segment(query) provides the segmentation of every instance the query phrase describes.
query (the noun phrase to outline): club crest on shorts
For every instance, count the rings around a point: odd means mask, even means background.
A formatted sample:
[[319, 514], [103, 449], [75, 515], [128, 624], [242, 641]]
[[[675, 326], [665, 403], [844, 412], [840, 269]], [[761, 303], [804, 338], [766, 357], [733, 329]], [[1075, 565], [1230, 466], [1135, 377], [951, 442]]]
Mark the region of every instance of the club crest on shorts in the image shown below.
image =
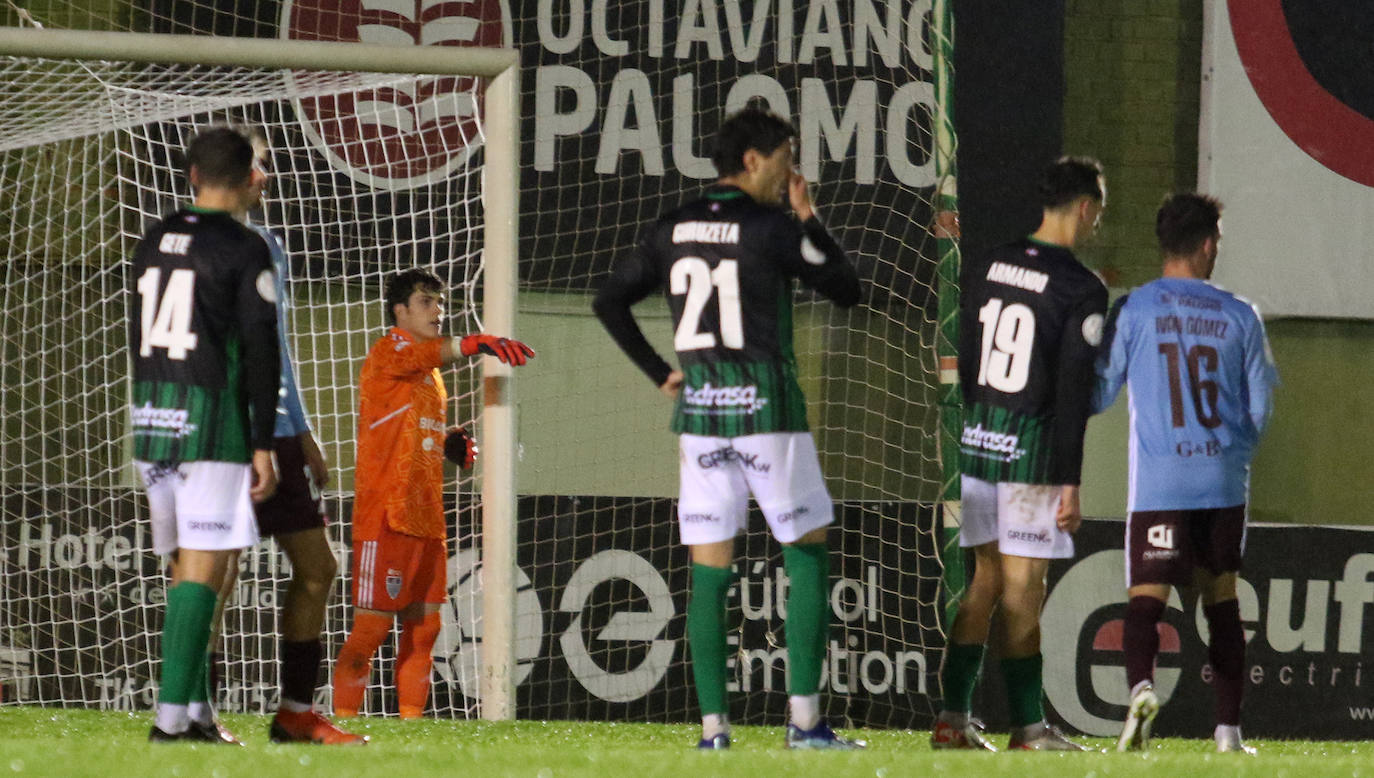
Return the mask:
[[395, 599], [400, 595], [402, 586], [402, 576], [400, 571], [395, 569], [388, 569], [385, 581], [385, 588], [388, 595], [391, 599]]

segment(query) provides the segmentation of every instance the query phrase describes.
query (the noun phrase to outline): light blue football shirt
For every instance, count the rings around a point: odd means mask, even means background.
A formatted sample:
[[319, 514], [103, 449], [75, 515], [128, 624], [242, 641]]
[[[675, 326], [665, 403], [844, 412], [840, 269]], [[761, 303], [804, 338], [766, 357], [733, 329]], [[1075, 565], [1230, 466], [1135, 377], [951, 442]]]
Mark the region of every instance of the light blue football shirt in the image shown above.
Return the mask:
[[1130, 439], [1128, 511], [1183, 510], [1228, 507], [1247, 503], [1250, 465], [1256, 445], [1272, 411], [1272, 393], [1279, 380], [1260, 316], [1252, 304], [1204, 280], [1162, 278], [1135, 289], [1112, 306], [1096, 370], [1098, 379], [1092, 405], [1095, 414], [1112, 405], [1123, 383], [1127, 383], [1130, 409]]
[[263, 226], [249, 224], [251, 228], [263, 236], [269, 247], [275, 271], [277, 302], [277, 308], [281, 382], [274, 435], [278, 437], [295, 437], [310, 430], [300, 395], [288, 336], [287, 319], [288, 302], [286, 286], [289, 275], [289, 267], [284, 250], [277, 238]]

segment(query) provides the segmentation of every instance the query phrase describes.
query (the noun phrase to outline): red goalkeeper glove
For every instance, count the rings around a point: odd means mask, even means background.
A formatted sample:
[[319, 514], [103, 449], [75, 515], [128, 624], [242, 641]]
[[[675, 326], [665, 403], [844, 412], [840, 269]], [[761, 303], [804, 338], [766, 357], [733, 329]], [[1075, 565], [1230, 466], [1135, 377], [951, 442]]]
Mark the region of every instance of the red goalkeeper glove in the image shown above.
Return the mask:
[[459, 339], [460, 353], [464, 356], [472, 356], [482, 353], [494, 356], [502, 362], [516, 366], [524, 365], [531, 358], [535, 356], [534, 350], [519, 341], [486, 334], [471, 334]]
[[444, 454], [447, 459], [463, 469], [471, 468], [477, 459], [478, 449], [475, 441], [463, 427], [454, 427], [449, 430], [446, 436], [444, 446]]

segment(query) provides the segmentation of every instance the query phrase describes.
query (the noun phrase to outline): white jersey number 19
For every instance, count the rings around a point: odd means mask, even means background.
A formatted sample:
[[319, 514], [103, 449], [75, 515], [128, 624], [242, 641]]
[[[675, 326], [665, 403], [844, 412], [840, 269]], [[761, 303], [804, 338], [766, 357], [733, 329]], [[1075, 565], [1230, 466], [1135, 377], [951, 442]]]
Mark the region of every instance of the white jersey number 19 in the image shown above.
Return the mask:
[[184, 360], [197, 344], [197, 335], [190, 331], [193, 309], [195, 274], [192, 270], [178, 269], [171, 272], [160, 302], [158, 296], [161, 277], [161, 268], [151, 267], [138, 280], [137, 290], [141, 297], [141, 335], [140, 356], [150, 357], [154, 348], [166, 348], [168, 359]]
[[722, 259], [713, 271], [704, 259], [697, 257], [682, 257], [675, 262], [670, 271], [670, 292], [674, 295], [686, 295], [682, 315], [674, 335], [674, 346], [676, 351], [686, 351], [716, 347], [716, 336], [712, 333], [699, 331], [700, 317], [714, 290], [718, 290], [720, 342], [727, 348], [740, 349], [744, 348], [744, 339], [739, 291], [737, 260]]
[[1035, 317], [1032, 309], [1020, 302], [1004, 306], [1001, 298], [991, 298], [979, 311], [979, 321], [982, 325], [981, 352], [979, 364], [978, 385], [986, 385], [1009, 394], [1021, 391], [1028, 382], [1032, 349], [1035, 335]]

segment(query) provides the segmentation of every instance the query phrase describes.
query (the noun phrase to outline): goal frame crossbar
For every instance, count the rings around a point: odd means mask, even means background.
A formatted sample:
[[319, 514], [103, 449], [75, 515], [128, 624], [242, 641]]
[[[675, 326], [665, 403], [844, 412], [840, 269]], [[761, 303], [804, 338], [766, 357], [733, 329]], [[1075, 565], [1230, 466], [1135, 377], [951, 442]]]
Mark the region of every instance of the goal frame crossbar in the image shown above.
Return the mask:
[[[486, 329], [506, 335], [515, 334], [518, 230], [520, 63], [517, 50], [506, 48], [410, 46], [345, 42], [250, 39], [214, 36], [0, 27], [0, 56], [256, 68], [485, 77], [489, 79], [485, 92], [483, 199], [483, 322]], [[491, 356], [483, 356], [482, 541], [482, 664], [480, 716], [491, 721], [515, 718], [514, 650], [515, 632], [516, 421], [511, 368]]]

